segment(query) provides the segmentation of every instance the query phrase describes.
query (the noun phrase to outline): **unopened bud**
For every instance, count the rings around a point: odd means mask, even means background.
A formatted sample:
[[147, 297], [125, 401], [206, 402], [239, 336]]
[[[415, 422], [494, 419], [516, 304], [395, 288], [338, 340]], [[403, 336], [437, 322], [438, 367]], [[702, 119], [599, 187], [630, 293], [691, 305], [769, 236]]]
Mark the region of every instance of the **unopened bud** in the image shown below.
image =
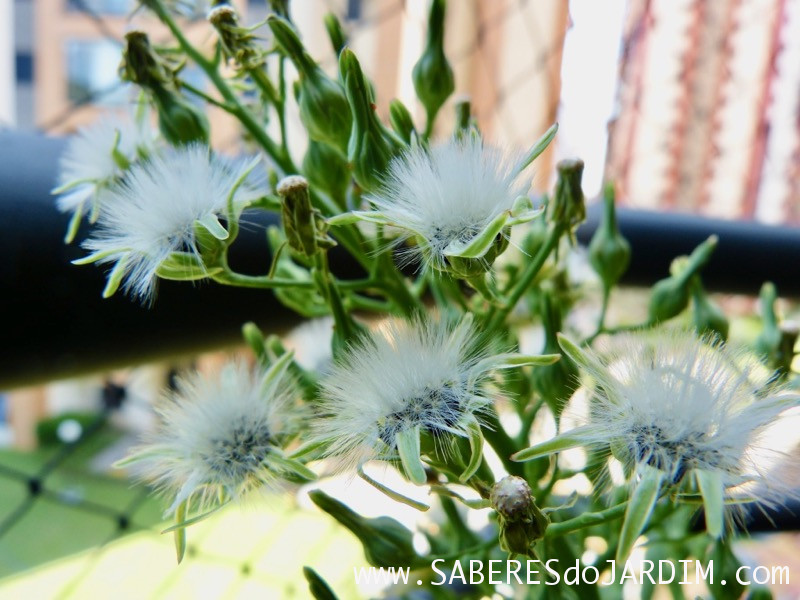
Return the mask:
[[388, 517], [381, 517], [370, 519], [361, 516], [342, 503], [319, 490], [309, 492], [310, 499], [321, 509], [332, 516], [341, 524], [351, 531], [362, 543], [367, 561], [375, 567], [410, 567], [418, 564], [419, 557], [413, 548], [412, 533], [396, 520]]
[[334, 244], [333, 240], [327, 236], [325, 222], [318, 211], [312, 206], [309, 191], [308, 181], [300, 176], [294, 175], [285, 178], [278, 183], [277, 190], [282, 200], [282, 220], [288, 245], [295, 251], [304, 256], [311, 257], [321, 250], [331, 248]]
[[165, 88], [154, 87], [152, 91], [157, 109], [159, 129], [165, 139], [173, 145], [179, 145], [197, 143], [208, 144], [210, 136], [210, 126], [207, 118], [201, 109], [187, 101], [178, 94], [169, 91]]
[[347, 44], [347, 37], [338, 18], [332, 13], [327, 13], [324, 18], [324, 24], [334, 52], [338, 56], [341, 51]]
[[391, 159], [400, 152], [403, 146], [401, 141], [383, 126], [376, 116], [371, 90], [354, 53], [346, 47], [341, 53], [339, 63], [340, 73], [345, 85], [346, 96], [352, 113], [353, 124], [348, 147], [348, 160], [352, 164], [354, 178], [361, 188], [370, 191], [379, 187]]
[[556, 166], [558, 177], [554, 194], [548, 206], [550, 221], [559, 224], [567, 231], [571, 233], [577, 225], [585, 220], [586, 215], [584, 194], [581, 186], [584, 167], [583, 161], [579, 159], [567, 159], [559, 162]]
[[225, 58], [234, 62], [245, 69], [253, 69], [261, 67], [265, 61], [266, 54], [255, 42], [256, 36], [248, 29], [240, 25], [238, 15], [235, 9], [229, 4], [219, 4], [210, 10], [207, 19], [218, 32], [221, 49]]
[[300, 77], [296, 88], [300, 117], [312, 139], [325, 142], [344, 152], [350, 139], [352, 118], [347, 99], [341, 85], [326, 75], [306, 51], [296, 32], [287, 21], [273, 15], [268, 18], [267, 22], [281, 48], [297, 69]]
[[621, 235], [616, 221], [614, 187], [610, 184], [604, 188], [604, 208], [603, 217], [589, 245], [589, 259], [592, 266], [600, 277], [605, 289], [609, 289], [617, 283], [629, 266], [631, 255], [630, 243]]
[[303, 566], [303, 572], [309, 586], [309, 591], [314, 600], [337, 600], [336, 596], [327, 583], [317, 572], [308, 566]]
[[146, 88], [159, 87], [167, 85], [173, 85], [175, 77], [174, 70], [164, 58], [160, 56], [152, 46], [146, 33], [138, 30], [134, 30], [125, 34], [125, 44], [122, 51], [122, 59], [119, 69], [120, 78]]
[[695, 249], [689, 257], [670, 277], [661, 280], [653, 286], [649, 306], [649, 320], [654, 323], [670, 319], [681, 313], [688, 306], [691, 279], [700, 272], [710, 258], [718, 242], [717, 236], [712, 235]]
[[549, 520], [536, 505], [530, 486], [524, 479], [516, 476], [506, 476], [494, 485], [490, 493], [490, 500], [492, 507], [498, 512], [498, 523], [500, 530], [500, 546], [506, 552], [528, 556], [535, 557], [533, 546], [535, 542], [542, 539], [549, 524]]
[[693, 304], [693, 323], [696, 330], [700, 333], [709, 333], [715, 335], [722, 341], [727, 340], [729, 329], [729, 322], [721, 308], [709, 298], [703, 287], [699, 277], [695, 276], [691, 284]]
[[412, 73], [413, 83], [418, 97], [426, 110], [428, 122], [427, 133], [430, 134], [435, 117], [442, 105], [453, 92], [455, 88], [453, 71], [444, 53], [444, 30], [446, 5], [445, 0], [432, 0], [429, 16], [427, 41], [421, 57], [414, 67]]

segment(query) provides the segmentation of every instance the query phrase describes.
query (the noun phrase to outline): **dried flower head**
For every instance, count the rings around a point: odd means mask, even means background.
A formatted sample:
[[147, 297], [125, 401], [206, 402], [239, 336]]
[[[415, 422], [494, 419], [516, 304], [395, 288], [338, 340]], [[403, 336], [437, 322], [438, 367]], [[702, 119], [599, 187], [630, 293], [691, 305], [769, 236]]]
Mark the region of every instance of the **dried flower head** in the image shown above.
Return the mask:
[[129, 465], [139, 478], [153, 485], [172, 501], [167, 513], [172, 515], [180, 505], [190, 503], [202, 510], [226, 501], [239, 499], [251, 490], [270, 485], [290, 473], [306, 474], [305, 468], [285, 456], [281, 447], [295, 432], [302, 414], [294, 403], [295, 389], [285, 370], [291, 357], [287, 354], [268, 371], [253, 370], [241, 363], [228, 363], [217, 378], [197, 373], [179, 380], [175, 391], [168, 394], [159, 408], [161, 423], [122, 464]]
[[428, 439], [441, 445], [453, 440], [450, 436], [474, 438], [480, 436], [479, 420], [493, 402], [484, 385], [492, 370], [520, 365], [552, 362], [552, 357], [524, 357], [514, 354], [488, 355], [487, 350], [479, 344], [469, 314], [456, 324], [445, 320], [387, 321], [369, 337], [347, 351], [322, 384], [322, 418], [316, 423], [316, 438], [329, 443], [329, 454], [340, 457], [344, 466], [359, 467], [370, 459], [400, 459], [409, 478], [418, 483], [424, 483], [424, 470], [420, 462], [420, 436], [426, 434]]
[[788, 486], [778, 477], [766, 475], [765, 454], [778, 454], [774, 442], [765, 436], [766, 431], [792, 407], [800, 404], [800, 396], [770, 386], [756, 361], [708, 338], [700, 338], [690, 331], [623, 335], [602, 352], [579, 348], [564, 337], [560, 339], [562, 347], [594, 384], [589, 422], [554, 439], [516, 454], [517, 460], [527, 460], [562, 449], [579, 446], [609, 448], [630, 475], [634, 490], [644, 478], [659, 482], [653, 489], [669, 490], [678, 501], [698, 493], [703, 496], [710, 533], [721, 534], [723, 504], [752, 500], [767, 505], [779, 503], [788, 494]]
[[132, 167], [123, 181], [109, 190], [107, 208], [102, 212], [95, 233], [82, 245], [93, 254], [75, 263], [82, 264], [91, 262], [114, 263], [104, 295], [111, 296], [124, 279], [123, 288], [145, 302], [152, 299], [159, 267], [176, 252], [184, 263], [191, 263], [198, 272], [198, 278], [206, 274], [196, 237], [198, 228], [215, 240], [226, 240], [229, 232], [218, 222], [221, 217], [238, 219], [240, 212], [247, 204], [263, 195], [263, 174], [254, 171], [260, 159], [248, 162], [233, 162], [214, 155], [204, 145], [191, 145], [157, 155]]

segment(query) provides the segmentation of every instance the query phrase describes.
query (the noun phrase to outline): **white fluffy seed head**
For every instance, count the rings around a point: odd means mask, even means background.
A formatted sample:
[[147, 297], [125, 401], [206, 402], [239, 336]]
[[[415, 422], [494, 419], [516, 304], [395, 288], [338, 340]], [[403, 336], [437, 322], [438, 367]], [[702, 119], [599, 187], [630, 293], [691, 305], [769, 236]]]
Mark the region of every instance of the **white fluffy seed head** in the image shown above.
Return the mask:
[[384, 323], [367, 339], [350, 349], [322, 382], [321, 418], [315, 423], [314, 437], [329, 444], [329, 454], [339, 458], [341, 469], [354, 468], [369, 460], [396, 457], [396, 436], [400, 431], [417, 426], [434, 437], [448, 433], [464, 437], [471, 416], [479, 416], [491, 402], [482, 389], [489, 367], [477, 366], [486, 353], [477, 342], [473, 331], [466, 322], [457, 324], [443, 320], [417, 321], [392, 320]]
[[730, 496], [746, 492], [766, 504], [779, 501], [789, 488], [780, 477], [765, 477], [765, 456], [779, 453], [773, 440], [767, 439], [766, 430], [800, 402], [800, 397], [769, 386], [762, 366], [749, 356], [690, 332], [659, 332], [621, 336], [600, 352], [586, 351], [594, 360], [585, 369], [596, 384], [589, 419], [583, 438], [597, 445], [610, 445], [613, 453], [632, 474], [639, 466], [648, 465], [664, 472], [668, 483], [679, 485], [690, 483], [693, 469], [718, 473]]
[[109, 114], [90, 125], [82, 128], [69, 141], [59, 163], [59, 187], [78, 181], [82, 182], [59, 196], [57, 206], [63, 212], [88, 212], [91, 202], [102, 202], [100, 195], [123, 174], [123, 170], [113, 157], [112, 152], [118, 139], [117, 150], [128, 162], [133, 163], [138, 157], [148, 155], [156, 150], [157, 133], [144, 118], [135, 120], [129, 116]]
[[[109, 253], [98, 262], [125, 262], [124, 289], [144, 301], [151, 300], [154, 291], [158, 266], [173, 252], [182, 251], [198, 254], [195, 239], [195, 221], [225, 215], [228, 197], [236, 183], [246, 174], [252, 163], [247, 161], [231, 161], [211, 154], [207, 147], [197, 144], [159, 154], [131, 168], [122, 182], [109, 190], [106, 209], [101, 213], [97, 229], [83, 246], [90, 251]], [[241, 207], [264, 195], [264, 171], [256, 166], [234, 193], [234, 206]]]
[[265, 373], [235, 362], [226, 365], [217, 378], [197, 373], [179, 380], [175, 391], [165, 396], [159, 409], [160, 423], [157, 429], [146, 437], [143, 445], [133, 452], [141, 458], [131, 462], [132, 471], [139, 478], [153, 485], [173, 502], [167, 513], [171, 513], [186, 499], [195, 507], [208, 508], [223, 499], [239, 499], [251, 490], [275, 483], [283, 473], [281, 465], [271, 462], [271, 457], [295, 431], [303, 413], [293, 402], [296, 396], [293, 382], [285, 374], [270, 381], [265, 380]]
[[503, 212], [511, 210], [516, 199], [527, 192], [529, 184], [518, 176], [519, 156], [507, 156], [500, 149], [484, 144], [482, 140], [470, 135], [427, 149], [415, 146], [391, 162], [382, 188], [369, 199], [376, 209], [385, 215], [388, 222], [404, 231], [398, 243], [416, 236], [420, 245], [412, 248], [407, 259], [420, 258], [426, 266], [442, 269], [446, 266], [445, 249], [453, 241], [468, 242], [489, 225], [491, 221]]

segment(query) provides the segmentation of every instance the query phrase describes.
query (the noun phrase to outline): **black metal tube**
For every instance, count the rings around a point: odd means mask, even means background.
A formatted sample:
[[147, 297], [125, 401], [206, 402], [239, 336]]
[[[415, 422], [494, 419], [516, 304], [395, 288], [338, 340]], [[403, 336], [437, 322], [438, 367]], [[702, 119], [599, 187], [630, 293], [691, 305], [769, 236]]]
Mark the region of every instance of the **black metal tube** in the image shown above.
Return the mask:
[[[240, 324], [251, 319], [270, 331], [281, 331], [299, 319], [264, 290], [229, 288], [206, 282], [195, 284], [162, 282], [153, 308], [142, 307], [121, 294], [103, 301], [104, 272], [101, 268], [72, 266], [70, 261], [85, 254], [77, 243], [66, 247], [62, 241], [68, 219], [55, 209], [54, 199], [49, 193], [56, 180], [58, 160], [65, 141], [16, 132], [0, 132], [0, 345], [0, 389], [141, 362], [214, 347], [238, 340]], [[720, 236], [720, 244], [704, 274], [705, 285], [714, 290], [756, 294], [763, 281], [772, 280], [783, 296], [800, 296], [800, 229], [621, 209], [618, 218], [621, 229], [633, 247], [633, 258], [624, 283], [646, 286], [667, 275], [670, 261], [677, 255], [685, 254], [713, 232]], [[270, 257], [263, 229], [275, 219], [261, 212], [252, 214], [230, 254], [234, 268], [245, 273], [264, 273]], [[332, 256], [333, 269], [343, 277], [360, 277], [359, 267], [343, 251]], [[577, 231], [580, 242], [587, 243], [597, 225], [599, 211], [593, 206], [588, 222]]]
[[[800, 297], [800, 227], [766, 225], [749, 221], [711, 219], [688, 214], [655, 212], [618, 208], [617, 219], [621, 231], [631, 244], [632, 254], [631, 264], [623, 279], [622, 284], [647, 286], [669, 275], [669, 265], [676, 256], [689, 254], [693, 248], [714, 233], [719, 237], [719, 243], [709, 263], [702, 272], [703, 283], [711, 291], [757, 295], [764, 281], [773, 281], [782, 297]], [[589, 220], [578, 229], [577, 238], [583, 244], [588, 244], [599, 222], [602, 206], [597, 203], [589, 208]]]
[[[68, 246], [62, 243], [69, 217], [58, 212], [50, 190], [56, 183], [58, 159], [64, 147], [64, 140], [4, 131], [0, 135], [0, 351], [0, 389], [154, 360], [159, 358], [214, 348], [240, 340], [240, 326], [251, 319], [270, 332], [282, 331], [299, 320], [296, 314], [282, 306], [270, 291], [233, 288], [210, 283], [160, 282], [156, 301], [151, 308], [144, 307], [120, 293], [105, 301], [101, 296], [106, 270], [92, 266], [73, 266], [70, 261], [85, 255], [78, 242]], [[278, 222], [262, 211], [247, 216], [247, 223], [231, 250], [231, 265], [239, 272], [251, 274], [267, 272], [270, 258], [265, 232], [266, 226]], [[341, 251], [332, 256], [338, 275], [359, 277], [358, 267]]]

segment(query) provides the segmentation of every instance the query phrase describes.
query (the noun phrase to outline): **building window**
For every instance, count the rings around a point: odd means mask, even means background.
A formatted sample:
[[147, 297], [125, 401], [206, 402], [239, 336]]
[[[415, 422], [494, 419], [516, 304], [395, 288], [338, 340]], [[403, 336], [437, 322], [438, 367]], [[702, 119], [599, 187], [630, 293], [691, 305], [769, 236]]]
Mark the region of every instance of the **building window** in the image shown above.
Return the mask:
[[125, 103], [128, 97], [126, 88], [118, 77], [118, 70], [121, 54], [120, 46], [116, 43], [108, 40], [71, 40], [66, 42], [68, 99], [75, 103], [88, 103], [107, 105], [117, 105]]
[[15, 58], [15, 65], [16, 79], [17, 83], [32, 83], [33, 79], [33, 55], [29, 52], [17, 52]]
[[123, 15], [127, 14], [133, 10], [133, 4], [132, 0], [67, 0], [67, 7], [69, 11], [78, 12], [87, 12], [96, 14], [117, 15]]

